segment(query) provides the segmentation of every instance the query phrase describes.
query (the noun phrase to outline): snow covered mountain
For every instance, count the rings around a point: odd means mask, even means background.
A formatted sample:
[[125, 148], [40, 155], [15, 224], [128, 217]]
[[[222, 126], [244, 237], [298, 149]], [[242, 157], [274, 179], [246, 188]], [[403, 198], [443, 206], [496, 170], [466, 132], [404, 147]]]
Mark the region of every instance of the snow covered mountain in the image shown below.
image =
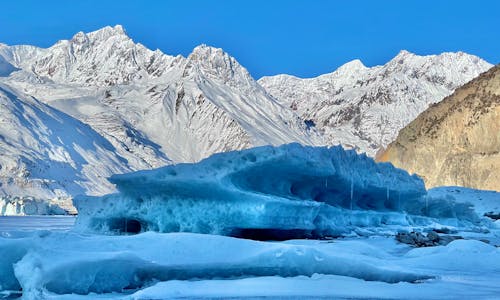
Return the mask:
[[[113, 27], [107, 27], [87, 34], [80, 32], [69, 40], [63, 40], [46, 49], [29, 46], [14, 46], [0, 45], [0, 57], [6, 70], [0, 80], [3, 85], [32, 96], [88, 125], [99, 134], [96, 143], [110, 148], [125, 161], [119, 166], [120, 170], [136, 170], [156, 167], [175, 162], [197, 161], [214, 153], [267, 144], [277, 145], [295, 141], [305, 144], [324, 144], [323, 139], [315, 130], [310, 129], [298, 115], [280, 104], [265, 91], [236, 60], [222, 50], [203, 45], [196, 47], [188, 57], [166, 55], [158, 50], [152, 51], [132, 41], [120, 25]], [[94, 165], [97, 174], [106, 178], [109, 174], [105, 167], [100, 173], [98, 165]], [[70, 190], [71, 195], [89, 190]], [[32, 124], [20, 124], [30, 131]], [[18, 151], [22, 151], [32, 145], [22, 145]]]
[[[75, 168], [75, 174], [93, 182], [94, 178], [108, 177], [110, 170], [118, 172], [153, 168], [176, 162], [196, 162], [214, 153], [269, 144], [276, 145], [291, 142], [313, 145], [342, 143], [374, 154], [380, 145], [386, 145], [394, 139], [398, 130], [408, 123], [430, 103], [437, 101], [490, 66], [479, 58], [462, 53], [423, 57], [403, 52], [385, 66], [366, 68], [358, 61], [350, 62], [333, 73], [310, 79], [300, 79], [286, 75], [264, 78], [257, 83], [244, 67], [222, 50], [204, 45], [196, 47], [188, 57], [166, 55], [159, 50], [153, 51], [132, 40], [120, 25], [87, 33], [79, 32], [68, 40], [62, 40], [47, 49], [27, 45], [11, 46], [0, 44], [0, 84], [21, 99], [36, 97], [38, 105], [46, 104], [59, 114], [75, 118], [67, 124], [88, 124], [97, 136], [93, 142], [104, 149], [112, 149], [115, 163], [106, 165], [111, 158], [99, 159], [99, 164], [90, 163], [91, 159], [81, 161], [82, 165], [91, 164], [94, 176], [81, 175], [83, 168]], [[0, 187], [4, 193], [19, 196], [45, 197], [55, 195], [54, 189], [41, 185], [36, 192], [19, 185], [17, 190]], [[62, 194], [72, 196], [79, 193], [92, 194], [105, 192], [85, 184], [83, 188], [60, 188]], [[34, 151], [31, 144], [20, 144], [12, 154], [19, 156], [25, 151]], [[32, 175], [34, 166], [24, 166], [19, 159], [14, 169], [25, 169]], [[29, 127], [39, 124], [20, 123], [21, 130], [38, 130]], [[70, 152], [73, 143], [64, 143], [61, 148]], [[67, 126], [69, 138], [76, 133]], [[53, 180], [48, 176], [40, 175], [40, 179]], [[54, 147], [51, 139], [46, 148]]]
[[370, 68], [366, 67], [358, 60], [351, 61], [333, 72], [315, 78], [303, 79], [288, 75], [280, 75], [260, 78], [258, 82], [283, 105], [291, 108], [324, 134], [329, 144], [339, 143], [352, 146], [372, 156], [382, 147], [386, 146], [396, 138], [398, 131], [414, 119], [432, 103], [440, 101], [460, 86], [493, 66], [478, 57], [461, 52], [426, 56], [419, 56], [402, 50], [396, 57], [384, 65]]

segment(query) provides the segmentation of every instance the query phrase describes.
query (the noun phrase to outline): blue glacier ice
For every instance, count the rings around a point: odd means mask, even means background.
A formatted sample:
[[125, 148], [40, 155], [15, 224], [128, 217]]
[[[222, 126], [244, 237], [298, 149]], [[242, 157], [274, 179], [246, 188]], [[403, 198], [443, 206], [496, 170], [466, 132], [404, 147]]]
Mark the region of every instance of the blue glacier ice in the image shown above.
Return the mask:
[[451, 199], [431, 197], [427, 194], [423, 181], [416, 175], [412, 175], [387, 163], [375, 163], [371, 158], [340, 147], [315, 147], [290, 144], [277, 147], [267, 146], [238, 151], [216, 154], [197, 163], [177, 164], [156, 169], [112, 176], [109, 180], [116, 185], [119, 192], [101, 197], [81, 197], [74, 200], [78, 210], [77, 229], [108, 233], [137, 233], [145, 231], [206, 233], [258, 239], [280, 239], [336, 236], [365, 228], [380, 228], [386, 226], [398, 226], [438, 224], [458, 226], [464, 222], [468, 224], [478, 222], [478, 218], [467, 204], [455, 204]]

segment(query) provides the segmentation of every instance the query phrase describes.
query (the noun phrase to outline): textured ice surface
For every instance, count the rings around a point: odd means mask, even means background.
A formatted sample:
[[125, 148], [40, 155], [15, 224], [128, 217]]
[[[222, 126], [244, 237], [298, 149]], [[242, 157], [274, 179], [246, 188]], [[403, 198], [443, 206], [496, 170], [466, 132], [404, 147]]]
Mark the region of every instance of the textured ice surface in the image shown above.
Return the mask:
[[13, 239], [0, 238], [2, 261], [0, 276], [0, 289], [16, 290], [22, 288], [24, 293], [34, 293], [42, 288], [54, 293], [61, 294], [75, 293], [80, 294], [112, 292], [120, 292], [126, 289], [137, 289], [157, 281], [245, 277], [260, 276], [277, 276], [290, 277], [304, 275], [310, 276], [316, 273], [348, 276], [371, 281], [379, 281], [392, 283], [403, 281], [412, 282], [433, 277], [419, 272], [406, 272], [393, 263], [381, 263], [381, 259], [358, 259], [354, 256], [347, 256], [310, 245], [297, 245], [259, 242], [218, 236], [178, 233], [168, 235], [149, 232], [134, 236], [91, 236], [41, 232], [34, 237]]
[[[196, 298], [200, 297], [291, 296], [357, 297], [401, 299], [406, 291], [410, 298], [441, 298], [445, 296], [452, 300], [461, 294], [476, 299], [480, 297], [491, 297], [499, 292], [497, 283], [500, 278], [500, 250], [491, 245], [473, 240], [455, 241], [446, 246], [410, 250], [407, 245], [399, 244], [391, 237], [341, 239], [331, 242], [312, 240], [297, 240], [286, 242], [260, 242], [221, 236], [186, 233], [171, 233], [167, 234], [151, 232], [128, 236], [107, 236], [57, 232], [39, 231], [30, 236], [16, 237], [0, 237], [0, 291], [22, 291], [24, 299], [79, 299], [77, 295], [87, 295], [86, 299], [169, 299], [173, 297]], [[276, 284], [265, 284], [269, 279]], [[248, 287], [239, 286], [246, 282]], [[335, 288], [326, 288], [334, 284]]]
[[75, 204], [79, 212], [77, 223], [78, 228], [91, 231], [136, 233], [149, 230], [164, 232], [190, 232], [220, 234], [259, 239], [285, 239], [295, 237], [317, 237], [342, 234], [361, 227], [375, 228], [387, 225], [422, 225], [435, 223], [437, 218], [442, 223], [450, 221], [457, 227], [462, 221], [472, 222], [478, 219], [467, 205], [451, 205], [450, 199], [427, 197], [422, 180], [386, 163], [376, 163], [365, 155], [358, 155], [354, 150], [346, 151], [339, 147], [313, 147], [291, 144], [278, 147], [266, 146], [240, 151], [217, 154], [196, 164], [180, 164], [147, 171], [112, 176], [109, 180], [117, 185], [119, 193], [97, 198], [89, 197], [76, 199]]

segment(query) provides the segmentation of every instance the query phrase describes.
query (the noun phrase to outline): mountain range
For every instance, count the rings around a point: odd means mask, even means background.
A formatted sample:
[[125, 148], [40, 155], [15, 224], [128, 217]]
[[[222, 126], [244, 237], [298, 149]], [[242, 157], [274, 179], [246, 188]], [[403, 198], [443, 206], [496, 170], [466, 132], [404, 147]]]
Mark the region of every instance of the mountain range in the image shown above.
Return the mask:
[[287, 75], [264, 77], [257, 81], [232, 57], [221, 49], [199, 45], [187, 57], [166, 55], [159, 50], [152, 51], [132, 40], [120, 25], [87, 33], [79, 32], [68, 40], [62, 40], [47, 49], [27, 45], [11, 46], [0, 44], [0, 89], [1, 109], [0, 148], [3, 152], [0, 161], [0, 193], [6, 196], [31, 196], [40, 198], [71, 197], [77, 194], [100, 195], [114, 190], [106, 178], [112, 174], [152, 168], [172, 163], [197, 161], [214, 153], [267, 144], [277, 145], [292, 142], [313, 145], [342, 144], [373, 156], [381, 148], [393, 141], [399, 131], [430, 105], [450, 94], [458, 87], [490, 68], [490, 64], [475, 56], [459, 52], [427, 56], [420, 56], [403, 51], [385, 65], [368, 68], [359, 61], [350, 62], [332, 73], [309, 79], [301, 79]]
[[419, 56], [403, 50], [398, 55], [383, 66], [365, 67], [360, 60], [351, 61], [333, 72], [315, 78], [303, 79], [288, 75], [280, 75], [261, 78], [258, 82], [284, 106], [289, 107], [306, 120], [310, 120], [325, 137], [329, 144], [341, 144], [354, 147], [373, 157], [378, 150], [385, 147], [396, 138], [398, 131], [414, 119], [431, 104], [438, 102], [453, 92], [457, 88], [493, 66], [478, 57], [461, 52], [423, 56]]

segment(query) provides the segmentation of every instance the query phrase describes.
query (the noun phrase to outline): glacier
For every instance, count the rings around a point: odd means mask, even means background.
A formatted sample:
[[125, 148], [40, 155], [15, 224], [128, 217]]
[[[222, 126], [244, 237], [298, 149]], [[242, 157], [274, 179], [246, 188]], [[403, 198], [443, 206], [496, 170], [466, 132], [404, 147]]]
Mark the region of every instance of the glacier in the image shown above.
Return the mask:
[[377, 163], [365, 155], [359, 155], [353, 150], [345, 150], [341, 147], [316, 147], [297, 144], [287, 144], [278, 147], [266, 146], [239, 151], [216, 154], [198, 163], [186, 163], [127, 174], [113, 175], [109, 180], [116, 185], [119, 192], [100, 197], [82, 196], [75, 199], [74, 203], [79, 213], [76, 224], [78, 230], [114, 234], [128, 234], [146, 231], [207, 233], [263, 240], [280, 240], [294, 238], [320, 238], [338, 236], [352, 232], [360, 233], [364, 230], [377, 231], [389, 226], [444, 226], [467, 227], [482, 222], [468, 203], [456, 203], [448, 196], [429, 196], [421, 179], [387, 163]]

